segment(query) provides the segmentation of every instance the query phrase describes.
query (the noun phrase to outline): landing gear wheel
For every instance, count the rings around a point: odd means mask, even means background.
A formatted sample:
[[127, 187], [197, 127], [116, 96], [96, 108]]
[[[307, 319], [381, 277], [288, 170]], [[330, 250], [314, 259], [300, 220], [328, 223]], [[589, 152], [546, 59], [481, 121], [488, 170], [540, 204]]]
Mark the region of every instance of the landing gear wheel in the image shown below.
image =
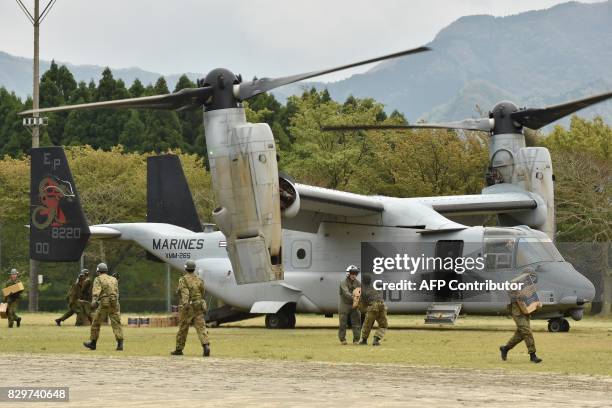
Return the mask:
[[265, 318], [265, 322], [266, 328], [271, 329], [283, 329], [289, 327], [289, 317], [284, 313], [276, 313], [272, 314], [267, 314]]
[[561, 324], [561, 332], [569, 332], [570, 328], [570, 324], [568, 320], [566, 319], [562, 319]]
[[[548, 321], [548, 331], [551, 332], [555, 333], [563, 331], [562, 328], [562, 321], [565, 319], [552, 319]], [[569, 329], [569, 322], [568, 324], [568, 331]]]

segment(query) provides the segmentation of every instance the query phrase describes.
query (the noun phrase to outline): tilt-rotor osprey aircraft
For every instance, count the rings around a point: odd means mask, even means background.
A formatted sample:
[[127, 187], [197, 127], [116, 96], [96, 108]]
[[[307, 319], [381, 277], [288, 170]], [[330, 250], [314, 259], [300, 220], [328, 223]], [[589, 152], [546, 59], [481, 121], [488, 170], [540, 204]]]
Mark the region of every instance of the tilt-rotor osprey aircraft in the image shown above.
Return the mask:
[[[535, 317], [549, 319], [550, 331], [568, 331], [570, 325], [564, 317], [582, 318], [584, 305], [594, 299], [595, 287], [560, 256], [547, 233], [552, 234], [554, 219], [550, 156], [540, 148], [525, 148], [518, 120], [511, 120], [518, 135], [506, 130], [508, 113], [503, 111], [492, 127], [506, 133], [516, 176], [486, 188], [482, 194], [444, 197], [404, 198], [359, 195], [296, 183], [278, 172], [274, 139], [268, 124], [247, 124], [241, 101], [283, 85], [350, 67], [429, 50], [423, 47], [340, 67], [275, 79], [265, 78], [244, 82], [227, 69], [215, 69], [198, 82], [198, 88], [184, 89], [173, 94], [41, 109], [23, 114], [99, 108], [187, 109], [203, 105], [205, 134], [217, 208], [212, 215], [220, 231], [203, 232], [198, 220], [194, 220], [195, 209], [178, 161], [167, 157], [149, 168], [148, 220], [153, 222], [88, 226], [63, 150], [58, 147], [32, 149], [30, 254], [33, 259], [44, 261], [71, 261], [79, 258], [89, 237], [133, 241], [158, 258], [181, 270], [186, 259], [194, 259], [210, 293], [235, 309], [266, 316], [267, 328], [294, 327], [296, 311], [330, 315], [337, 312], [338, 288], [347, 264], [360, 264], [363, 244], [408, 243], [417, 247], [420, 256], [476, 256], [485, 258], [488, 270], [476, 273], [468, 270], [458, 280], [456, 271], [437, 267], [423, 270], [414, 276], [406, 271], [385, 276], [388, 283], [432, 277], [441, 284], [433, 290], [411, 292], [385, 287], [384, 292], [391, 313], [424, 313], [443, 303], [450, 310], [484, 314], [503, 314], [509, 299], [505, 291], [442, 289], [451, 279], [469, 283], [486, 280], [501, 282], [530, 265], [537, 273], [539, 296], [544, 306]], [[467, 226], [451, 219], [455, 217], [498, 213], [502, 227]], [[589, 104], [564, 110], [563, 116]], [[492, 166], [496, 166], [496, 152], [492, 152]], [[546, 116], [535, 112], [534, 117]]]

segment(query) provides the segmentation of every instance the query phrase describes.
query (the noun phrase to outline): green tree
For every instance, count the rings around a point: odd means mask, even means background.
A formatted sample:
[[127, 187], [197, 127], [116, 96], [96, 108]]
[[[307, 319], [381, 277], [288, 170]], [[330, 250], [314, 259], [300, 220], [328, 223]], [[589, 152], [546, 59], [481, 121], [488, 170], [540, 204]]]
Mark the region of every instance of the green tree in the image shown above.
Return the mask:
[[[205, 151], [206, 147], [205, 142], [203, 146], [195, 146], [197, 140], [205, 140], [204, 135], [202, 107], [190, 109], [178, 112], [178, 117], [181, 123], [182, 137], [185, 149], [190, 152]], [[185, 88], [193, 88], [197, 85], [191, 81], [186, 75], [181, 75], [175, 87], [174, 92], [178, 91]]]
[[27, 109], [27, 104], [22, 104], [19, 98], [13, 93], [9, 93], [4, 87], [0, 87], [0, 155], [10, 155], [16, 157], [21, 155], [31, 147], [31, 136], [27, 130], [22, 124], [22, 118], [17, 114], [22, 110]]

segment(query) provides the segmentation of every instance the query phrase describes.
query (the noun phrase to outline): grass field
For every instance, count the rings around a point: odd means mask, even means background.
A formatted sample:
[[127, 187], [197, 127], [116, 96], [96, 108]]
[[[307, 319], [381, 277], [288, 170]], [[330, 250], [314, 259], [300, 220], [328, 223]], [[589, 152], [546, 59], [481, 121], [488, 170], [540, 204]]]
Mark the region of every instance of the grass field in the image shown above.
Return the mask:
[[[213, 356], [220, 358], [236, 358], [336, 362], [385, 363], [426, 366], [521, 370], [570, 374], [587, 374], [612, 376], [612, 320], [587, 318], [579, 322], [571, 322], [572, 327], [570, 333], [548, 333], [545, 321], [532, 321], [538, 354], [545, 361], [537, 366], [529, 362], [525, 347], [522, 343], [511, 352], [507, 362], [500, 361], [498, 347], [510, 337], [514, 328], [512, 320], [502, 317], [463, 317], [452, 327], [425, 326], [421, 316], [390, 316], [390, 329], [381, 347], [341, 346], [337, 339], [337, 320], [311, 315], [298, 315], [296, 330], [269, 330], [264, 327], [263, 317], [209, 329]], [[110, 327], [103, 327], [97, 351], [91, 352], [80, 344], [89, 339], [89, 327], [74, 327], [74, 318], [68, 320], [68, 326], [56, 327], [53, 320], [58, 315], [45, 313], [30, 314], [24, 313], [22, 328], [7, 329], [6, 320], [0, 321], [0, 351], [23, 353], [51, 353], [91, 355], [167, 356], [174, 347], [176, 327], [160, 328], [129, 328], [124, 326], [125, 350], [122, 354], [114, 351], [115, 343]], [[185, 355], [198, 356], [202, 353], [194, 329], [190, 328]], [[123, 314], [124, 325], [133, 314]]]

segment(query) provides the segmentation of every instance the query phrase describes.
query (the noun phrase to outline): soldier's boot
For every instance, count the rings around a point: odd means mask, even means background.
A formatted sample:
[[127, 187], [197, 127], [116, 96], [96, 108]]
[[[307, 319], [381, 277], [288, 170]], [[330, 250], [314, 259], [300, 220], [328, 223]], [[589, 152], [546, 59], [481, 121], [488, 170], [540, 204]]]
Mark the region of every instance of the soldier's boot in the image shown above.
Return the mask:
[[177, 349], [171, 352], [170, 353], [170, 354], [175, 356], [179, 356], [183, 355], [183, 351], [179, 349]]
[[13, 328], [13, 322], [11, 321], [10, 323], [9, 321], [8, 328]]
[[59, 318], [54, 320], [56, 321], [55, 322], [57, 326], [61, 326], [61, 324], [62, 320]]
[[203, 345], [203, 356], [206, 357], [210, 356], [210, 345], [208, 343]]
[[379, 346], [380, 344], [380, 338], [376, 336], [375, 335], [372, 346]]
[[18, 317], [16, 321], [17, 327], [20, 327], [21, 322], [22, 318], [20, 317]]
[[119, 340], [117, 340], [117, 344], [116, 351], [123, 351], [123, 339]]
[[367, 345], [368, 343], [367, 344], [367, 340], [366, 338], [362, 338], [362, 340], [357, 344], [362, 345]]
[[84, 342], [83, 345], [91, 350], [96, 350], [96, 348], [97, 340], [91, 340], [88, 342]]
[[531, 353], [530, 354], [530, 361], [534, 363], [538, 363], [542, 362], [542, 359], [538, 358], [535, 352]]
[[347, 345], [348, 344], [346, 340], [341, 340], [341, 344], [343, 345]]
[[510, 349], [507, 346], [503, 345], [505, 346], [500, 346], [499, 348], [502, 360], [505, 361], [507, 360], [507, 356]]

